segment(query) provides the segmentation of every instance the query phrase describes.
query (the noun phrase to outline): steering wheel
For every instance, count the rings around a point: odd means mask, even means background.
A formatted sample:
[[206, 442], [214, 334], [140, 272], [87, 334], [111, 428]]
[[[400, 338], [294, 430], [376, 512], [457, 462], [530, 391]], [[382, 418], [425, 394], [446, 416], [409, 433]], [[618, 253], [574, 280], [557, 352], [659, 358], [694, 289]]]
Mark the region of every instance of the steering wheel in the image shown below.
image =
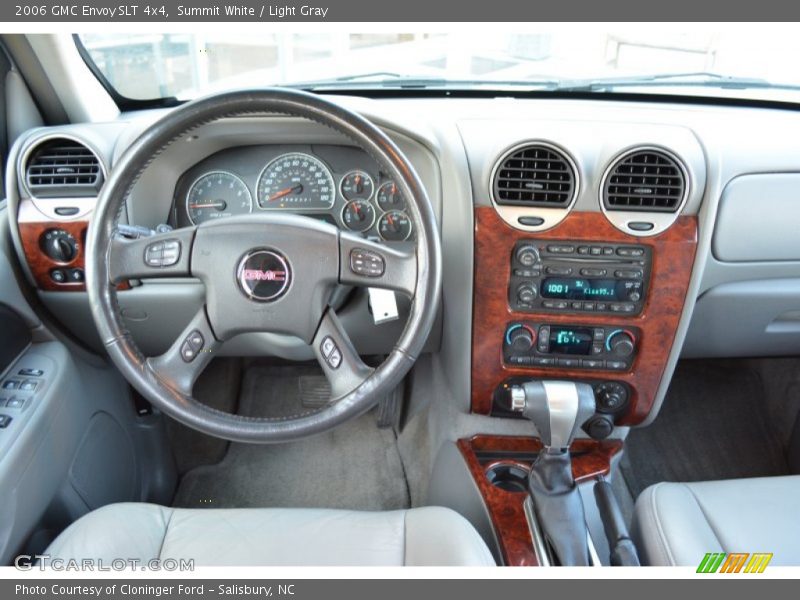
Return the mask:
[[[262, 443], [290, 441], [323, 432], [370, 409], [402, 380], [417, 358], [433, 326], [441, 292], [441, 252], [436, 219], [424, 187], [409, 161], [391, 140], [367, 119], [311, 93], [274, 88], [218, 94], [193, 101], [173, 110], [143, 133], [116, 164], [100, 195], [88, 233], [86, 279], [94, 320], [111, 359], [130, 383], [159, 409], [191, 428], [231, 441]], [[127, 239], [118, 233], [118, 224], [131, 191], [144, 170], [171, 144], [184, 139], [196, 128], [218, 119], [277, 114], [312, 120], [340, 132], [369, 154], [398, 186], [406, 201], [416, 235], [413, 242], [397, 247], [377, 243], [318, 220], [295, 215], [267, 213], [230, 217], [139, 239]], [[192, 398], [193, 383], [226, 341], [245, 332], [269, 332], [296, 336], [311, 346], [331, 388], [331, 399], [325, 407], [279, 418], [251, 418], [218, 411]], [[118, 307], [116, 285], [128, 279], [198, 277], [205, 285], [205, 303], [170, 348], [161, 356], [145, 357], [127, 331]], [[412, 297], [407, 324], [390, 354], [378, 368], [371, 368], [362, 361], [328, 300], [337, 284], [386, 288]]]

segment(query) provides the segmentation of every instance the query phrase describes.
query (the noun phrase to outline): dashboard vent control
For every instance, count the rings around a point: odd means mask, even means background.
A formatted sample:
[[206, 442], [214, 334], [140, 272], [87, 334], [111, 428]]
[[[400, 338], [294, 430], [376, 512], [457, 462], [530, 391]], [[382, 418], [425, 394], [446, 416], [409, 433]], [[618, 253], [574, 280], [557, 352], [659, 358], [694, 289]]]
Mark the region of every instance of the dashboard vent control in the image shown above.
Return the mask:
[[62, 198], [71, 197], [96, 196], [104, 181], [103, 171], [99, 160], [93, 151], [79, 142], [66, 138], [52, 138], [40, 143], [30, 151], [25, 168], [25, 175], [28, 189], [33, 196], [41, 198], [54, 197]]
[[559, 208], [568, 206], [576, 195], [576, 172], [571, 160], [561, 150], [542, 144], [531, 144], [513, 150], [502, 158], [495, 167], [492, 184], [494, 199], [497, 204], [504, 205], [534, 206]]
[[611, 210], [666, 212], [676, 212], [682, 203], [686, 192], [686, 178], [685, 171], [674, 158], [662, 151], [649, 149], [641, 149], [628, 153], [617, 160], [608, 170], [603, 187], [602, 196], [606, 209]]

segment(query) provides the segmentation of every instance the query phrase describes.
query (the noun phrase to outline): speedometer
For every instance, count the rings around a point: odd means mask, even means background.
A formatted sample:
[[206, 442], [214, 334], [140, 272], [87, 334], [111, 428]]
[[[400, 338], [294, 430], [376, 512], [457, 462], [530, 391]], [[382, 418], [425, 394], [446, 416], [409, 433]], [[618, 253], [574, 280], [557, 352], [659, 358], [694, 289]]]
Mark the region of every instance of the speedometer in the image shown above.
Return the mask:
[[333, 205], [335, 198], [335, 187], [333, 178], [327, 167], [315, 157], [302, 153], [290, 153], [279, 156], [266, 166], [259, 177], [257, 192], [258, 207], [263, 210], [329, 210]]
[[242, 179], [231, 173], [224, 171], [213, 171], [203, 175], [192, 184], [186, 197], [186, 208], [188, 217], [194, 225], [198, 225], [205, 221], [241, 214], [251, 213], [252, 209], [252, 199], [250, 191]]

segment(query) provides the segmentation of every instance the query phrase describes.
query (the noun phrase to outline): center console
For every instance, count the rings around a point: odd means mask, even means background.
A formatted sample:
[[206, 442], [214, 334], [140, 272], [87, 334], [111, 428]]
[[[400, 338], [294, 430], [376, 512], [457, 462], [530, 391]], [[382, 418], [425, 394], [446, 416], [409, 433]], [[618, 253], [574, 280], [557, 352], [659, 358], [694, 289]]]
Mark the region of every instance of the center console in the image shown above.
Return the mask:
[[[648, 416], [656, 400], [683, 310], [695, 256], [698, 226], [695, 216], [679, 216], [671, 226], [657, 235], [641, 237], [621, 232], [603, 213], [572, 211], [556, 226], [536, 234], [511, 227], [491, 205], [475, 207], [475, 237], [471, 388], [471, 412], [503, 418], [521, 418], [526, 397], [520, 390], [542, 385], [554, 388], [577, 385], [593, 398], [595, 414], [579, 425], [582, 431], [566, 451], [571, 458], [572, 476], [575, 483], [588, 482], [610, 472], [613, 456], [622, 450], [622, 442], [611, 438], [616, 425], [637, 425]], [[473, 477], [491, 521], [503, 562], [508, 565], [543, 564], [533, 519], [525, 500], [532, 485], [536, 456], [541, 457], [542, 441], [534, 437], [482, 436], [459, 441], [459, 450]]]

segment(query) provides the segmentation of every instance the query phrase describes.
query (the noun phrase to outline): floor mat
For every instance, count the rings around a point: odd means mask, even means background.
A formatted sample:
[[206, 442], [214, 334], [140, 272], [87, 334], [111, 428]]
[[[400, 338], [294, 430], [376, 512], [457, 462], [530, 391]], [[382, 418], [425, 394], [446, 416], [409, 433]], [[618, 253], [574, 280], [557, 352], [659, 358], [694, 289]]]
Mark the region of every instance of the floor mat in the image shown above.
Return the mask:
[[632, 431], [626, 441], [626, 452], [622, 462], [623, 474], [634, 499], [649, 485], [662, 481], [698, 481], [788, 474], [788, 465], [778, 437], [768, 423], [762, 382], [757, 372], [741, 361], [721, 361], [699, 360], [679, 363], [660, 413], [652, 426]]
[[[394, 432], [390, 429], [377, 429], [375, 411], [370, 412], [328, 432], [303, 441], [277, 445], [231, 444], [224, 459], [216, 465], [197, 467], [182, 479], [174, 501], [174, 506], [187, 507], [319, 507], [367, 510], [388, 510], [409, 507], [409, 492]], [[320, 372], [318, 366], [253, 366], [246, 369], [239, 404], [239, 413], [248, 416], [285, 416], [304, 410], [301, 404], [300, 379], [318, 376]]]

